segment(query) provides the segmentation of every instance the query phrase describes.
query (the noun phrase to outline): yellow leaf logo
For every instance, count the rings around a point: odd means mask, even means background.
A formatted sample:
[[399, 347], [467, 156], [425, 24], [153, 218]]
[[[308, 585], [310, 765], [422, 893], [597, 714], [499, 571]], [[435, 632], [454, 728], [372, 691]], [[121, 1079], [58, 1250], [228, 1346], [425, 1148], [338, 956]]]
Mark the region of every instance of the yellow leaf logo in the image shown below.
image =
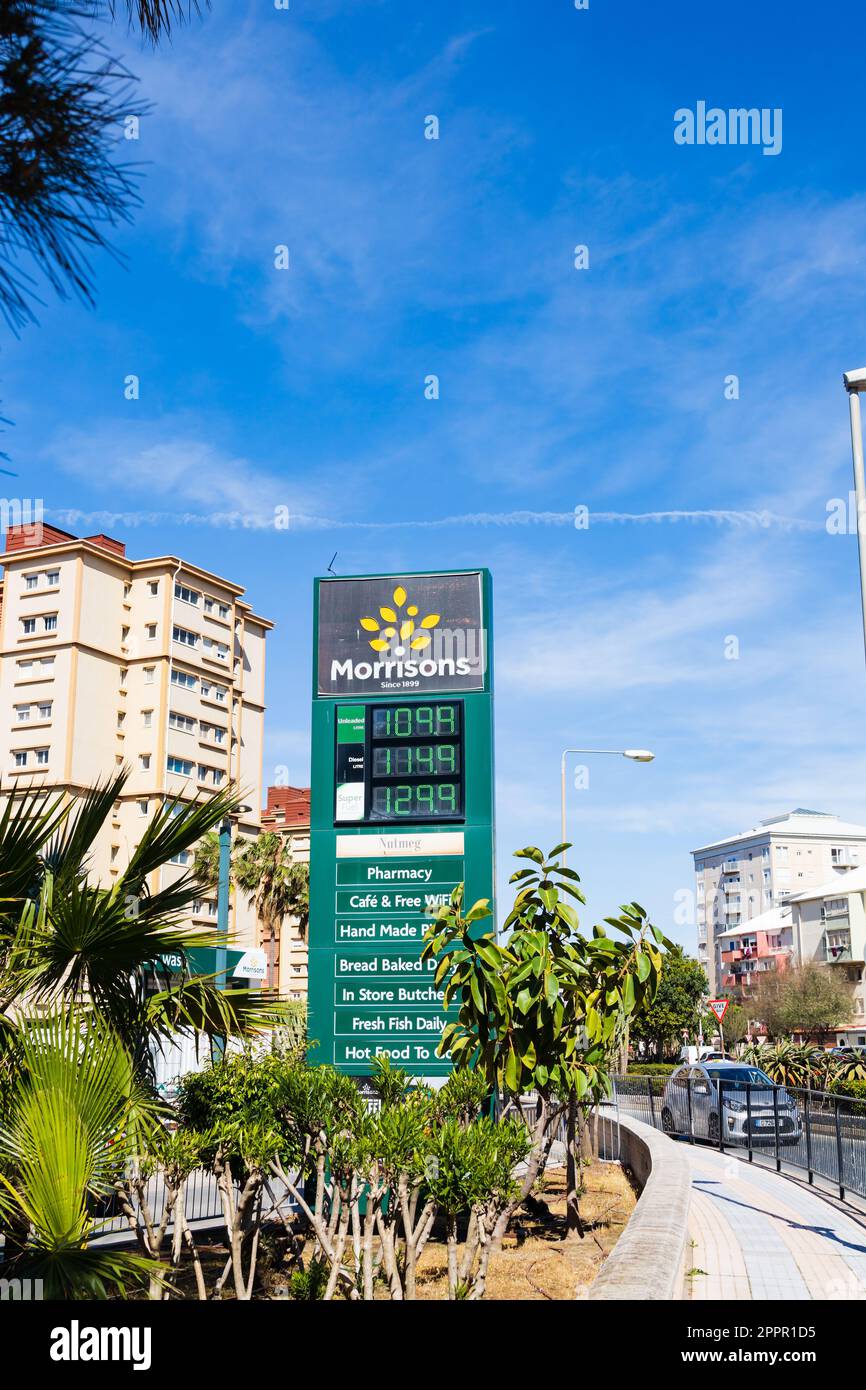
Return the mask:
[[[379, 613], [382, 622], [372, 617], [361, 617], [360, 627], [373, 635], [369, 640], [370, 647], [377, 652], [388, 652], [397, 657], [405, 656], [407, 649], [418, 651], [428, 647], [432, 641], [430, 630], [439, 625], [441, 614], [429, 614], [418, 621], [419, 611], [417, 604], [407, 604], [408, 594], [404, 586], [398, 586], [393, 590], [392, 600], [393, 606], [380, 606]], [[415, 635], [417, 626], [425, 630]], [[398, 645], [392, 646], [396, 638]]]

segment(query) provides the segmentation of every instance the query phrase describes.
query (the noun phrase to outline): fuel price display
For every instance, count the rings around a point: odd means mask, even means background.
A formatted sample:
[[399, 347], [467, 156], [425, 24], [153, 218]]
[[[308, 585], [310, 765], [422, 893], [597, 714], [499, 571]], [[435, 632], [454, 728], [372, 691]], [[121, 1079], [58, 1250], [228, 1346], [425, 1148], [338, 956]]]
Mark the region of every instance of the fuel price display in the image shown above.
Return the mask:
[[[379, 704], [362, 707], [339, 707], [335, 800], [335, 821], [375, 824], [443, 820], [458, 822], [464, 820], [464, 737], [461, 701], [436, 701], [428, 703]], [[340, 729], [354, 730], [349, 744]]]

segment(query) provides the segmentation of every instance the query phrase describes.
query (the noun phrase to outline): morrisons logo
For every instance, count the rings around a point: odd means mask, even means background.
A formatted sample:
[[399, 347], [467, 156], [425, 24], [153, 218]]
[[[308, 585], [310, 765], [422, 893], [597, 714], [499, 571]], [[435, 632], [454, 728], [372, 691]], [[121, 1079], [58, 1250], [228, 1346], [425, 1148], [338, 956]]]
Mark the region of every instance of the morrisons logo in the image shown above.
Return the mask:
[[335, 682], [340, 678], [364, 681], [371, 679], [399, 680], [428, 679], [450, 675], [468, 675], [472, 673], [473, 663], [468, 657], [428, 659], [414, 661], [391, 660], [356, 662], [350, 659], [342, 660], [334, 659], [331, 663], [331, 681]]

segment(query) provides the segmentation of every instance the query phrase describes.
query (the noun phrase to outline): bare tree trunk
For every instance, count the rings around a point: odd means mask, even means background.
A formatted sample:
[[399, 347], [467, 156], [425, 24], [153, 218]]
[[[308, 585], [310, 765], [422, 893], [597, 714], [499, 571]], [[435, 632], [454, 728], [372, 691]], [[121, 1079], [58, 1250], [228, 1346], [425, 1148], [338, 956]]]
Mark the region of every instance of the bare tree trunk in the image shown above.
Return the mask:
[[447, 1223], [447, 1257], [448, 1279], [448, 1295], [449, 1301], [456, 1301], [459, 1281], [458, 1260], [457, 1227], [457, 1218], [455, 1213], [449, 1213]]
[[566, 1150], [566, 1239], [583, 1238], [584, 1230], [579, 1211], [579, 1200], [581, 1185], [581, 1163], [580, 1140], [578, 1121], [579, 1109], [576, 1094], [572, 1091], [569, 1096], [567, 1115]]
[[494, 1227], [491, 1238], [494, 1249], [498, 1249], [505, 1234], [512, 1215], [525, 1200], [530, 1193], [546, 1160], [550, 1147], [548, 1136], [548, 1129], [552, 1120], [559, 1112], [551, 1110], [548, 1100], [544, 1096], [539, 1096], [537, 1105], [536, 1120], [532, 1132], [532, 1146], [527, 1162], [527, 1166], [518, 1196], [503, 1209]]

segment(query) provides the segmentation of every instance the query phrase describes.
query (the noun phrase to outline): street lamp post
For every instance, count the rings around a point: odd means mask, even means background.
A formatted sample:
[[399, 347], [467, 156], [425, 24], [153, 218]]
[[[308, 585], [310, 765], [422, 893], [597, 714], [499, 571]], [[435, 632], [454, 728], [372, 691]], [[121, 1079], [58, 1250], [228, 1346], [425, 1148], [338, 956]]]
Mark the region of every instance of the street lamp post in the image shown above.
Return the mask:
[[[227, 939], [228, 935], [231, 850], [233, 827], [241, 815], [251, 813], [252, 807], [241, 803], [223, 817], [219, 832], [219, 860], [217, 914], [216, 983], [217, 989], [224, 990], [227, 986]], [[214, 1055], [220, 1059], [225, 1054], [226, 1037], [214, 1037]]]
[[225, 815], [219, 829], [219, 860], [217, 914], [217, 924], [218, 944], [216, 953], [217, 985], [218, 989], [226, 989], [227, 949], [227, 940], [229, 925], [229, 905], [231, 848], [234, 824], [240, 816], [251, 812], [252, 808], [244, 803]]
[[[566, 821], [566, 771], [567, 759], [569, 755], [588, 756], [602, 755], [621, 756], [636, 762], [648, 763], [654, 760], [655, 755], [651, 751], [643, 749], [614, 750], [606, 749], [588, 749], [568, 748], [562, 751], [561, 760], [561, 840], [564, 844], [567, 840]], [[566, 864], [566, 852], [562, 851], [562, 864]]]
[[861, 391], [866, 390], [866, 368], [843, 374], [843, 381], [848, 394], [857, 516], [857, 527], [861, 596], [861, 604], [864, 632], [864, 650], [866, 650], [866, 551], [861, 530], [861, 517], [866, 518], [866, 481], [864, 477], [864, 461], [860, 398]]

